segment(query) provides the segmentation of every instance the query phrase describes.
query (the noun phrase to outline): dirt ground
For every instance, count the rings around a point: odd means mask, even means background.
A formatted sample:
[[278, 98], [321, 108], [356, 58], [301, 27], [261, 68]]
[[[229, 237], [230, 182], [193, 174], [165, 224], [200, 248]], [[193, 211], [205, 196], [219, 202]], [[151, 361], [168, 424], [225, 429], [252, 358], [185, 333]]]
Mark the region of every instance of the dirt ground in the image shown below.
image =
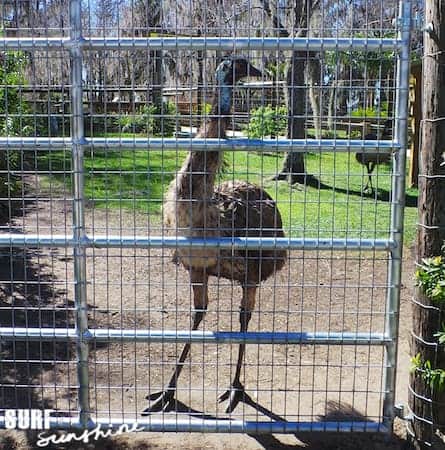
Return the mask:
[[[319, 345], [249, 344], [242, 378], [251, 402], [240, 403], [230, 418], [252, 421], [291, 421], [356, 420], [381, 421], [385, 364], [383, 347]], [[284, 269], [260, 287], [249, 331], [315, 331], [382, 332], [384, 328], [385, 301], [388, 283], [387, 254], [367, 252], [292, 251]], [[171, 262], [171, 251], [156, 249], [94, 249], [87, 250], [88, 305], [90, 328], [161, 329], [190, 329], [192, 298], [187, 273]], [[1, 274], [4, 281], [1, 293], [2, 325], [66, 327], [74, 325], [73, 264], [71, 250], [42, 248], [35, 250], [7, 249], [2, 255]], [[90, 394], [93, 417], [112, 417], [137, 418], [147, 405], [146, 394], [161, 390], [171, 374], [182, 344], [98, 343], [90, 352]], [[52, 408], [64, 414], [75, 414], [77, 410], [76, 356], [74, 347], [64, 343], [3, 343], [1, 369], [3, 406], [11, 408]], [[128, 434], [94, 443], [88, 448], [109, 449], [294, 449], [401, 449], [405, 444], [405, 429], [402, 421], [396, 421], [394, 433], [390, 438], [382, 435], [309, 433], [298, 435], [258, 435], [179, 433], [142, 433]], [[236, 366], [237, 344], [193, 344], [191, 355], [179, 379], [176, 411], [151, 415], [168, 421], [174, 418], [229, 418], [217, 397], [228, 387]], [[396, 403], [407, 403], [413, 262], [412, 251], [407, 248], [404, 253], [401, 298]], [[85, 221], [91, 233], [133, 235], [160, 234], [159, 219], [136, 213], [95, 209], [90, 204]], [[240, 288], [217, 278], [211, 279], [209, 310], [200, 328], [209, 331], [238, 330]], [[11, 224], [18, 230], [44, 234], [71, 233], [71, 210], [68, 201], [37, 203]], [[0, 449], [35, 449], [36, 435], [3, 430], [0, 434]]]

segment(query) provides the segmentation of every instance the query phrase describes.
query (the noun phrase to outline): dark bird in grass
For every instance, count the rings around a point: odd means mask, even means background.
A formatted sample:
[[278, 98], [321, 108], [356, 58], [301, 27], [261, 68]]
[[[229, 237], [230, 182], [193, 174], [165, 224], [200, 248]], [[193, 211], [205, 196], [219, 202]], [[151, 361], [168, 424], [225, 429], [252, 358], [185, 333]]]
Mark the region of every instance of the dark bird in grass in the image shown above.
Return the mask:
[[[223, 161], [223, 152], [191, 150], [169, 188], [164, 205], [164, 222], [180, 236], [192, 238], [245, 237], [283, 237], [282, 220], [275, 201], [261, 187], [245, 181], [227, 181], [215, 186], [215, 180]], [[208, 248], [177, 248], [174, 259], [188, 271], [193, 292], [194, 308], [192, 330], [197, 330], [209, 304], [208, 285], [209, 276], [225, 278], [240, 284], [242, 288], [242, 295], [239, 314], [240, 332], [246, 332], [255, 304], [257, 289], [260, 283], [273, 275], [284, 266], [287, 256], [286, 250], [248, 250]], [[197, 137], [204, 138], [224, 138], [232, 105], [232, 91], [235, 84], [244, 77], [263, 75], [243, 57], [231, 57], [224, 60], [216, 69], [217, 86], [209, 119], [202, 124]], [[186, 343], [181, 353], [171, 378], [164, 390], [146, 396], [150, 403], [144, 414], [173, 408], [178, 379], [190, 350], [191, 343]], [[232, 412], [244, 395], [244, 387], [240, 379], [246, 344], [240, 344], [236, 369], [230, 388], [219, 397], [220, 402], [228, 400], [227, 412]]]
[[[372, 183], [372, 173], [377, 165], [391, 162], [391, 153], [375, 152], [357, 152], [355, 156], [358, 163], [366, 167], [368, 176], [368, 180], [362, 191], [364, 194], [368, 193], [372, 194], [374, 190]], [[392, 120], [386, 120], [380, 139], [385, 140], [392, 140]], [[369, 124], [365, 124], [364, 140], [377, 140], [379, 136], [375, 133], [370, 131]]]

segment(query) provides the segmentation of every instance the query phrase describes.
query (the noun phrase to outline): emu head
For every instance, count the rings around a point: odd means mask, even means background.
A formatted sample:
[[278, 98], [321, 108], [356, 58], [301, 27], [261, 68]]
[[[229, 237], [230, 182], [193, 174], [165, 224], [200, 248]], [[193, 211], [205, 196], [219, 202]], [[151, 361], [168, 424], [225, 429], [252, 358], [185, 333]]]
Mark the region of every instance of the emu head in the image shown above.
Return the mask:
[[219, 64], [216, 70], [216, 78], [219, 84], [223, 86], [232, 86], [243, 78], [251, 76], [261, 77], [263, 73], [256, 68], [244, 57], [239, 56], [237, 57], [233, 56], [228, 58], [227, 58]]
[[227, 58], [219, 64], [216, 70], [216, 78], [219, 90], [218, 103], [215, 113], [223, 114], [227, 114], [230, 112], [232, 100], [232, 90], [234, 85], [243, 78], [250, 76], [254, 76], [258, 77], [262, 76], [262, 72], [252, 66], [246, 58], [237, 56], [239, 57], [231, 57]]

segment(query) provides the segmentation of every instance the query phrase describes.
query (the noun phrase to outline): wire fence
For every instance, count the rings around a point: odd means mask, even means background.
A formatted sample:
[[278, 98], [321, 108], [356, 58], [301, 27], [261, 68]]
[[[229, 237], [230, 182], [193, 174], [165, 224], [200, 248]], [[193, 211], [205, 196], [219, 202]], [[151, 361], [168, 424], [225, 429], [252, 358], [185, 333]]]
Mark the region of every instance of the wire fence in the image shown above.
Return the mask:
[[[307, 0], [303, 9], [266, 2], [167, 2], [163, 3], [47, 0], [37, 3], [3, 2], [0, 12], [3, 23], [0, 62], [0, 144], [1, 278], [2, 341], [0, 408], [52, 408], [58, 412], [51, 420], [52, 427], [111, 425], [134, 422], [151, 431], [273, 432], [320, 431], [389, 431], [393, 422], [404, 198], [405, 162], [411, 16], [411, 1], [362, 0], [357, 10], [336, 2]], [[343, 421], [330, 413], [332, 405], [350, 405], [351, 415]]]

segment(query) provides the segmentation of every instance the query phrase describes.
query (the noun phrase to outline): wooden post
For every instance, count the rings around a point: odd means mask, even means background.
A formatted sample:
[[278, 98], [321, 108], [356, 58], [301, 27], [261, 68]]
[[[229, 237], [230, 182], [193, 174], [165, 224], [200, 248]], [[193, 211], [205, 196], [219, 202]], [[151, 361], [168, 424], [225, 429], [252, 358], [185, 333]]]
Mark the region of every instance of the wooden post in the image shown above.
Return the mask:
[[[442, 154], [445, 149], [445, 0], [426, 0], [425, 11], [425, 22], [430, 32], [425, 32], [423, 72], [424, 87], [422, 107], [423, 111], [419, 176], [419, 224], [417, 236], [417, 261], [421, 262], [422, 258], [440, 255], [445, 238], [445, 165], [442, 165]], [[437, 448], [433, 442], [436, 429], [445, 429], [445, 395], [432, 392], [422, 379], [417, 371], [411, 375], [410, 407], [415, 416], [431, 421], [432, 425], [424, 421], [414, 418], [412, 424], [417, 440], [414, 445], [418, 448]], [[433, 336], [440, 328], [445, 318], [444, 311], [432, 307], [428, 298], [419, 292], [413, 306], [413, 329], [412, 356], [420, 354], [422, 361], [429, 359], [434, 368], [445, 368], [445, 349], [436, 346], [437, 338]], [[426, 447], [425, 442], [431, 443], [434, 447]]]

